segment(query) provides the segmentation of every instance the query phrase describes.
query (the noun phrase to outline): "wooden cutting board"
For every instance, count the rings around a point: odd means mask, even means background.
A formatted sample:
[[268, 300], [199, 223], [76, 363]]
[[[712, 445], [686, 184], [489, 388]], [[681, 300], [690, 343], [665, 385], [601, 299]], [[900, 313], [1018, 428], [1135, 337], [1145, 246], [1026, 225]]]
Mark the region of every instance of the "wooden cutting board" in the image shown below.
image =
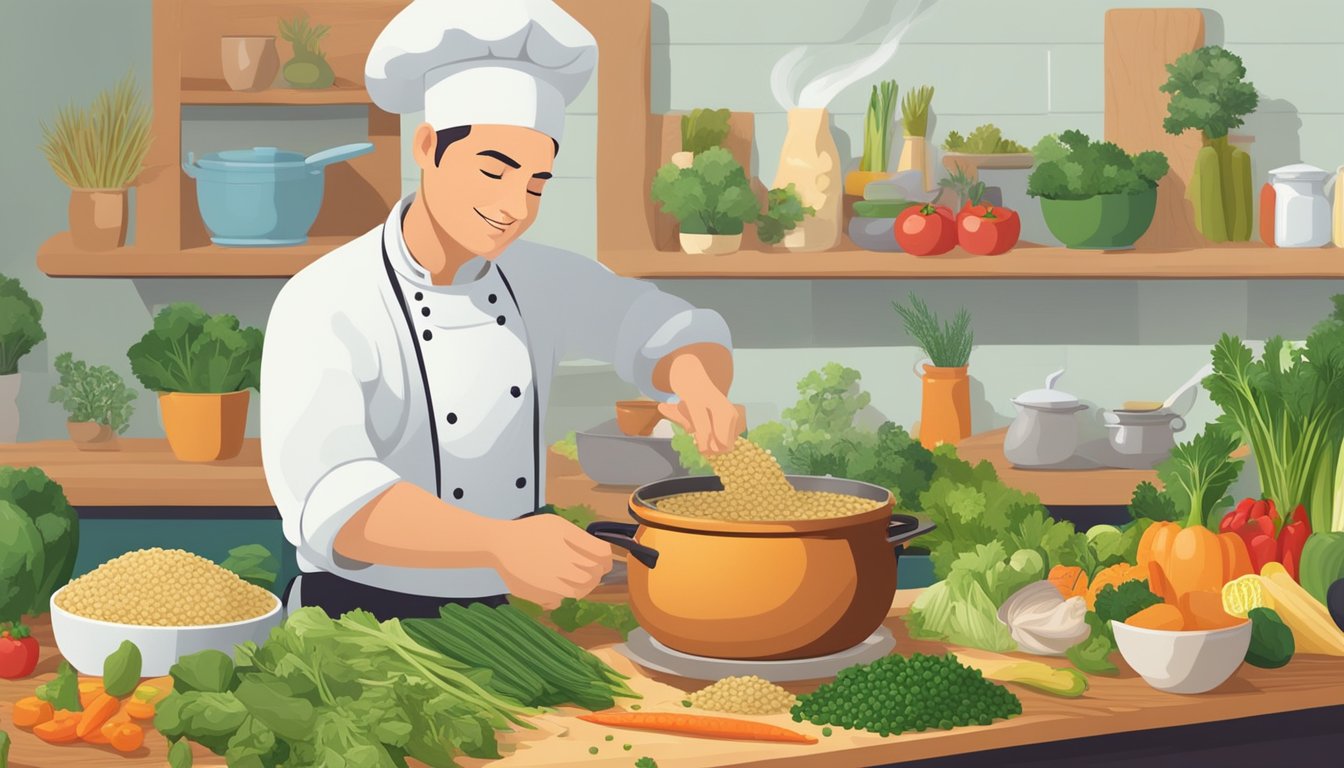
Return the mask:
[[1158, 186], [1157, 208], [1152, 225], [1136, 246], [1143, 250], [1186, 249], [1208, 244], [1194, 227], [1193, 208], [1184, 196], [1202, 140], [1199, 131], [1186, 131], [1174, 137], [1162, 128], [1170, 96], [1157, 90], [1169, 78], [1165, 67], [1181, 55], [1204, 46], [1205, 26], [1202, 11], [1192, 8], [1179, 9], [1113, 9], [1105, 14], [1105, 138], [1131, 153], [1148, 150], [1162, 151], [1172, 168]]

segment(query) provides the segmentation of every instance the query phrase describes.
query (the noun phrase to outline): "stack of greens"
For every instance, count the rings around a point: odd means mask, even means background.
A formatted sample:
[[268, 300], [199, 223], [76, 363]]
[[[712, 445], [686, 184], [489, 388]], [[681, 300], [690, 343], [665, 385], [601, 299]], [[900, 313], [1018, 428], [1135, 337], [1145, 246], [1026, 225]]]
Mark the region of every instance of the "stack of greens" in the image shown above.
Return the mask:
[[[525, 723], [523, 716], [538, 713], [490, 690], [490, 673], [470, 667], [414, 642], [396, 620], [380, 623], [367, 612], [353, 611], [334, 621], [316, 607], [295, 611], [260, 647], [250, 642], [237, 648], [238, 666], [223, 653], [209, 650], [183, 657], [171, 669], [175, 692], [159, 704], [154, 726], [171, 741], [190, 739], [225, 757], [231, 766], [313, 768], [336, 766], [404, 766], [409, 756], [437, 768], [456, 765], [455, 757], [499, 758], [494, 732]], [[187, 752], [183, 744], [175, 744], [170, 755]]]
[[465, 665], [489, 672], [488, 687], [504, 696], [530, 706], [553, 706], [573, 704], [595, 711], [613, 707], [615, 697], [639, 698], [624, 682], [626, 678], [586, 651], [538, 623], [513, 606], [507, 605], [493, 608], [478, 604], [472, 606], [448, 605], [441, 609], [439, 619], [410, 619], [402, 622], [407, 634], [422, 645]]

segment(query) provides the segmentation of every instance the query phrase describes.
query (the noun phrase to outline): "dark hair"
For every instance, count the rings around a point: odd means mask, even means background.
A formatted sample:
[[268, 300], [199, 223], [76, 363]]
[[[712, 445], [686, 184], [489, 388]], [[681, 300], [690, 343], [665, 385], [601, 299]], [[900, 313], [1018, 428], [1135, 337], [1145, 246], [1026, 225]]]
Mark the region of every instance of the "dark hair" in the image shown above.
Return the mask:
[[[436, 168], [439, 164], [442, 156], [448, 147], [452, 144], [468, 136], [471, 131], [471, 125], [441, 129], [436, 132], [437, 140], [434, 160]], [[560, 148], [557, 140], [553, 138], [554, 151], [557, 156]]]

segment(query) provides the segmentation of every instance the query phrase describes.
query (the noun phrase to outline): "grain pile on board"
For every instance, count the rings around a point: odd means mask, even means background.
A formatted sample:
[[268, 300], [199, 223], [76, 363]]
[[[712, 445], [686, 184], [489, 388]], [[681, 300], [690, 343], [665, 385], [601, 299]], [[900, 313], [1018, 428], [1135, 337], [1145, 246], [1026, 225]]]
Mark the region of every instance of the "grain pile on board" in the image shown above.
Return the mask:
[[126, 553], [71, 581], [54, 599], [58, 607], [74, 615], [97, 620], [131, 625], [183, 627], [226, 624], [261, 617], [276, 607], [277, 599], [268, 591], [244, 581], [235, 574], [196, 554], [177, 549], [167, 550], [155, 547]]
[[726, 677], [688, 696], [692, 706], [703, 710], [745, 715], [767, 715], [788, 713], [797, 702], [797, 698], [786, 689], [753, 675]]
[[859, 497], [827, 492], [796, 491], [788, 481], [777, 461], [770, 452], [740, 436], [731, 451], [706, 457], [725, 488], [721, 491], [688, 493], [657, 500], [658, 509], [675, 515], [730, 521], [771, 521], [837, 518], [857, 514], [874, 508], [875, 502]]

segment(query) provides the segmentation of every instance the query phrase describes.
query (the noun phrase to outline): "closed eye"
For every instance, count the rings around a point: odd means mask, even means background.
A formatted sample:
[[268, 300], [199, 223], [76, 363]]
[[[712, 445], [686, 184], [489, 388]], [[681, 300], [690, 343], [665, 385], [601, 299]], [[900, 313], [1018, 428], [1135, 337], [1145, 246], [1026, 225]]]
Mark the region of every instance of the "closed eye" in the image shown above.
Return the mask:
[[536, 191], [528, 190], [528, 194], [539, 197], [543, 196], [542, 195], [542, 193]]
[[482, 174], [492, 179], [498, 180], [502, 179], [502, 174], [497, 175], [488, 172], [484, 170], [480, 170]]

